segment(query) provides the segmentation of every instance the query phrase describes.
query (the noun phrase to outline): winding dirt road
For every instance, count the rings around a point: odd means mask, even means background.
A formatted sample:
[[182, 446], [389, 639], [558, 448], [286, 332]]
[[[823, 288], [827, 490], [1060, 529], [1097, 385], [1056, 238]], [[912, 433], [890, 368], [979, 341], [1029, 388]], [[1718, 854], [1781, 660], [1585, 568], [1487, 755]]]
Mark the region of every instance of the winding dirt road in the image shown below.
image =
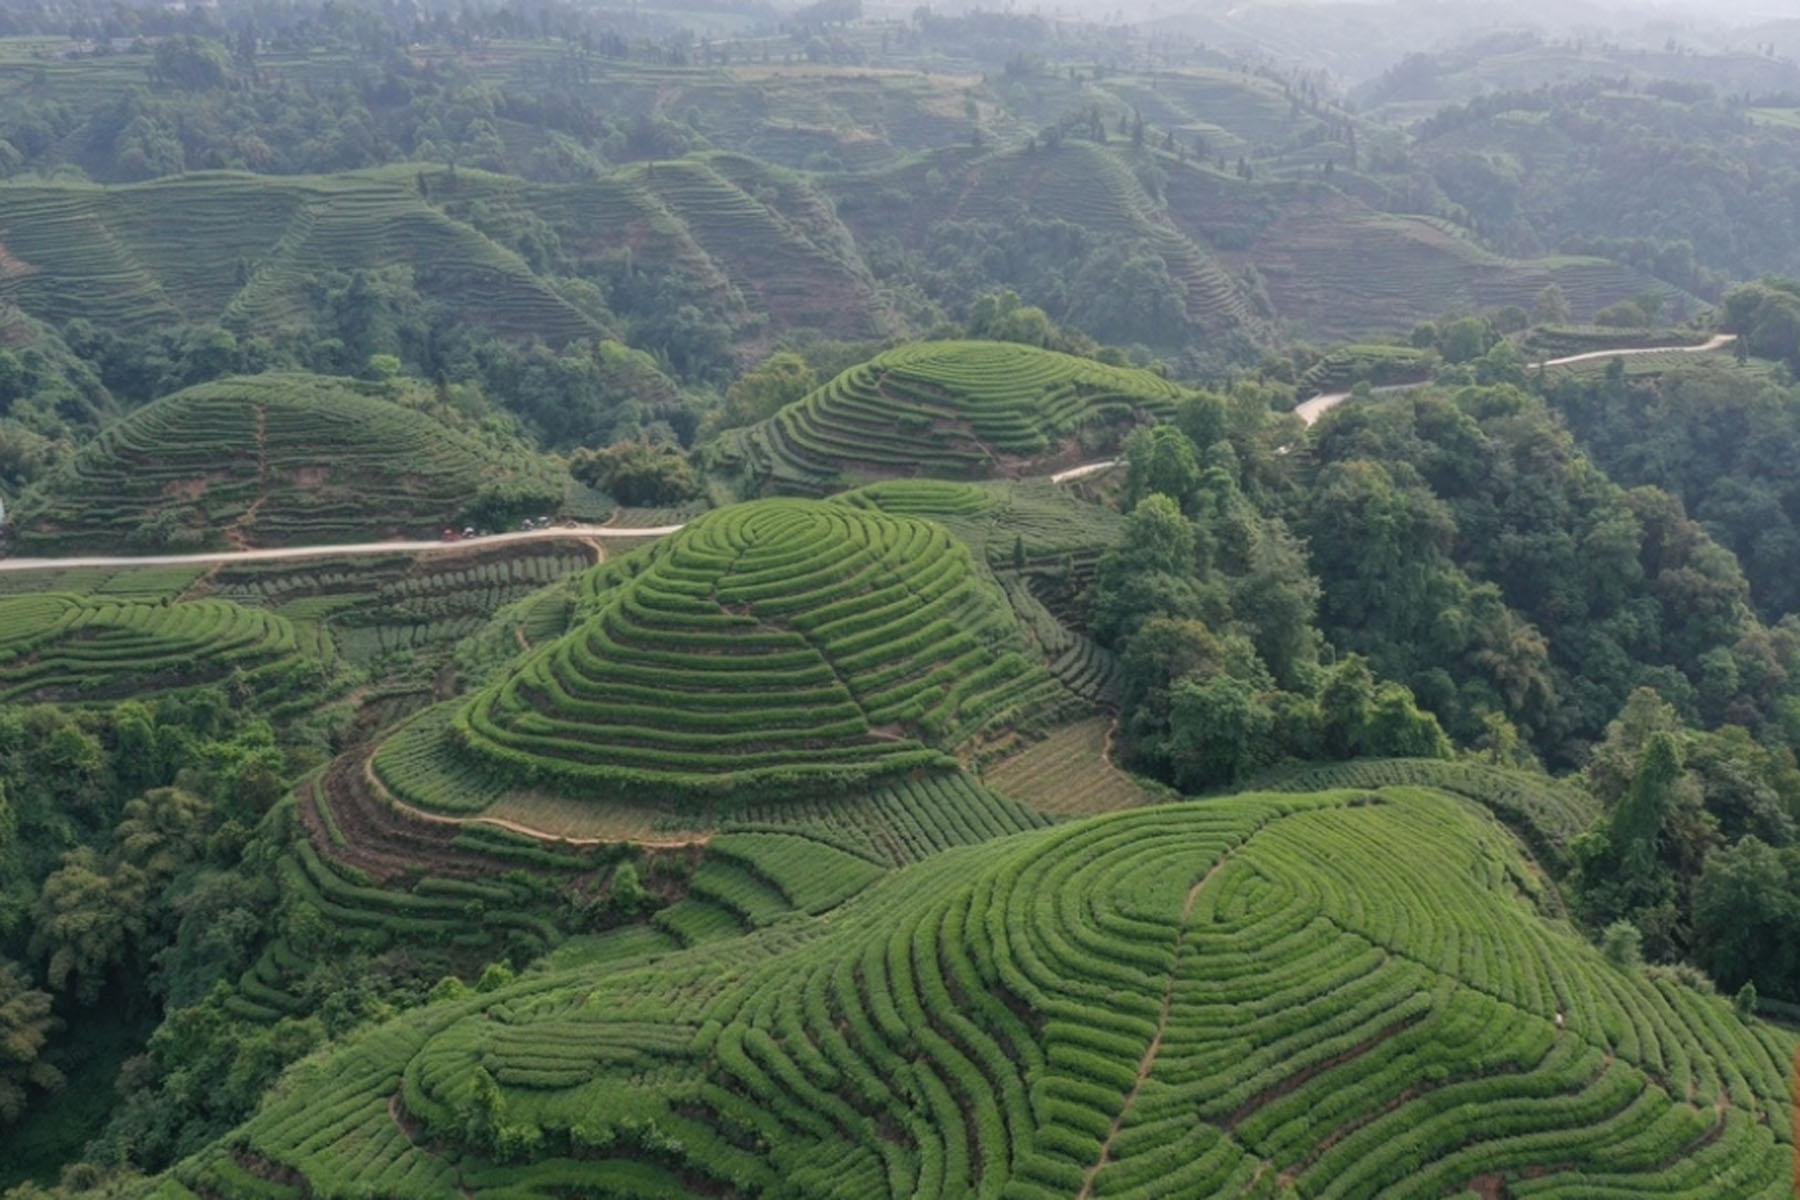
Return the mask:
[[106, 556], [75, 556], [48, 558], [0, 558], [0, 572], [92, 567], [109, 568], [172, 565], [203, 565], [347, 556], [369, 556], [400, 553], [458, 553], [518, 541], [578, 538], [631, 539], [662, 536], [680, 529], [681, 525], [634, 528], [589, 524], [505, 533], [454, 541], [390, 541], [302, 546], [170, 555]]
[[[0, 558], [0, 572], [92, 567], [107, 568], [171, 565], [200, 565], [402, 553], [452, 554], [506, 542], [575, 537], [625, 539], [657, 537], [680, 530], [681, 524], [636, 528], [589, 524], [528, 531], [518, 531], [459, 541], [393, 541], [304, 546], [168, 555], [114, 556], [77, 556], [50, 558]], [[1700, 345], [1605, 349], [1528, 364], [1530, 371], [1606, 358], [1669, 352], [1702, 353], [1717, 350], [1735, 341], [1735, 335], [1719, 334]], [[1352, 392], [1342, 391], [1315, 396], [1296, 406], [1295, 413], [1308, 427], [1351, 397]], [[1052, 474], [1049, 481], [1058, 484], [1096, 474], [1118, 465], [1123, 459], [1111, 458], [1069, 468]], [[1376, 393], [1401, 391], [1424, 384], [1410, 383], [1373, 388]]]
[[1051, 474], [1049, 478], [1052, 484], [1057, 484], [1099, 473], [1124, 462], [1122, 458], [1112, 458], [1081, 465]]

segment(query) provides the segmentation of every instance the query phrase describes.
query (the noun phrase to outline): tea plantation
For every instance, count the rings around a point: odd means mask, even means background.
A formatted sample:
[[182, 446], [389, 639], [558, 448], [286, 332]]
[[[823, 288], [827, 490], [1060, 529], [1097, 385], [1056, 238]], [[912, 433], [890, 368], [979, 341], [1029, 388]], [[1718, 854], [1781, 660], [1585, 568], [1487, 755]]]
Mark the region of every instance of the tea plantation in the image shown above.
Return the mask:
[[[949, 754], [997, 727], [1071, 704], [1069, 694], [1027, 654], [1004, 597], [967, 549], [943, 527], [921, 519], [810, 501], [769, 499], [714, 511], [633, 560], [595, 573], [613, 584], [584, 602], [593, 614], [572, 632], [532, 653], [506, 676], [474, 695], [455, 717], [453, 735], [477, 771], [518, 787], [545, 786], [584, 796], [647, 794], [664, 799], [732, 799], [842, 791], [876, 778], [955, 763]], [[428, 808], [466, 807], [453, 790], [408, 798]]]
[[835, 489], [840, 476], [923, 475], [954, 479], [1018, 473], [1025, 465], [1087, 445], [1112, 445], [1135, 422], [1168, 416], [1183, 392], [1177, 385], [1147, 370], [1107, 366], [1092, 360], [1015, 343], [944, 341], [910, 344], [885, 353], [843, 373], [759, 425], [726, 435], [719, 448], [720, 458], [761, 490], [819, 495]]
[[264, 702], [278, 708], [284, 701], [305, 704], [328, 675], [334, 650], [330, 642], [274, 614], [215, 599], [169, 604], [55, 593], [0, 597], [0, 703], [61, 700], [85, 703], [127, 698], [138, 693], [178, 689], [232, 678]]
[[459, 524], [485, 487], [506, 486], [513, 505], [532, 515], [559, 505], [565, 483], [531, 454], [497, 448], [383, 396], [370, 384], [305, 374], [273, 373], [202, 384], [147, 405], [109, 427], [19, 506], [20, 544], [27, 553], [51, 553], [119, 546], [138, 548], [309, 544], [406, 534], [429, 538], [446, 524]]
[[1744, 1017], [1668, 973], [1615, 967], [1564, 925], [1546, 919], [1519, 885], [1527, 866], [1494, 821], [1441, 791], [1398, 787], [1290, 795], [1262, 793], [1112, 814], [952, 850], [881, 876], [848, 851], [799, 863], [779, 834], [725, 838], [714, 893], [771, 909], [751, 934], [526, 978], [510, 987], [417, 1009], [302, 1063], [255, 1117], [225, 1141], [183, 1162], [158, 1195], [287, 1200], [308, 1196], [1057, 1196], [1786, 1196], [1789, 1192], [1792, 1034]]

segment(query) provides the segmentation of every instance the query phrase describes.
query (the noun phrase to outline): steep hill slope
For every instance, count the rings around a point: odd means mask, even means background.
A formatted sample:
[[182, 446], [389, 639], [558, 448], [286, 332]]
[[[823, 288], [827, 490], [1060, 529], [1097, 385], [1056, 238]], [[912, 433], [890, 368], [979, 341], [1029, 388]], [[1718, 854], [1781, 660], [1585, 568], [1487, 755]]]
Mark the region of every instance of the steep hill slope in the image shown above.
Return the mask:
[[517, 447], [502, 448], [454, 430], [421, 412], [386, 399], [378, 387], [349, 380], [293, 373], [270, 373], [200, 385], [159, 400], [114, 423], [18, 505], [19, 543], [29, 552], [62, 552], [111, 546], [283, 545], [407, 534], [425, 536], [485, 506], [483, 519], [556, 507], [565, 485], [543, 461]]
[[1530, 875], [1504, 833], [1465, 801], [1419, 788], [1257, 796], [1113, 814], [939, 855], [870, 883], [861, 867], [825, 892], [864, 888], [825, 918], [795, 914], [759, 933], [661, 958], [537, 976], [506, 990], [420, 1009], [300, 1066], [270, 1104], [228, 1141], [184, 1163], [159, 1195], [292, 1198], [360, 1187], [393, 1197], [779, 1194], [797, 1196], [1440, 1196], [1454, 1194], [1784, 1197], [1790, 1190], [1788, 1063], [1795, 1039], [1665, 975], [1618, 968], [1532, 907]]
[[843, 790], [872, 778], [953, 763], [948, 754], [993, 725], [1066, 702], [1066, 692], [1028, 658], [1004, 598], [961, 543], [929, 521], [806, 501], [772, 499], [708, 513], [646, 554], [640, 570], [594, 597], [585, 623], [530, 656], [459, 710], [453, 730], [469, 761], [506, 786], [549, 785], [581, 796], [744, 801], [755, 796]]
[[104, 187], [11, 182], [0, 189], [0, 296], [53, 323], [79, 316], [105, 328], [131, 332], [170, 323], [224, 321], [258, 331], [299, 323], [308, 311], [307, 283], [323, 272], [395, 265], [410, 265], [421, 282], [465, 319], [505, 336], [539, 336], [555, 343], [603, 332], [602, 323], [568, 304], [515, 253], [427, 204], [412, 172], [386, 170], [321, 177], [275, 178], [228, 172], [203, 172], [140, 184]]
[[1016, 473], [1030, 464], [1067, 454], [1078, 441], [1112, 445], [1134, 421], [1168, 415], [1183, 392], [1179, 386], [1145, 369], [1111, 367], [1088, 359], [1014, 343], [949, 341], [906, 345], [855, 366], [757, 426], [727, 434], [718, 447], [721, 466], [738, 469], [753, 488], [823, 494], [845, 476], [883, 477], [919, 474], [954, 478]]

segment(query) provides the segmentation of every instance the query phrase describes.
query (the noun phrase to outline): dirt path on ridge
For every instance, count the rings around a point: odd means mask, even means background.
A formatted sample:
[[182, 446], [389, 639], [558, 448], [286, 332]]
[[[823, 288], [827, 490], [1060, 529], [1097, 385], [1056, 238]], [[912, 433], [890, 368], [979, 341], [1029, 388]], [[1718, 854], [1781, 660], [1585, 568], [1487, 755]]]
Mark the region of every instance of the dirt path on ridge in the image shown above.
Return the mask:
[[1228, 848], [1189, 889], [1182, 907], [1168, 981], [1166, 985], [1156, 1029], [1137, 1067], [1135, 1081], [1110, 1126], [1097, 1160], [1087, 1171], [1075, 1200], [1090, 1200], [1096, 1178], [1109, 1162], [1113, 1144], [1144, 1083], [1150, 1075], [1161, 1048], [1171, 1013], [1175, 989], [1179, 973], [1180, 956], [1185, 943], [1191, 911], [1201, 891], [1230, 861], [1233, 854], [1253, 838], [1253, 833], [1235, 846]]
[[514, 542], [558, 539], [602, 542], [606, 540], [660, 537], [683, 528], [680, 524], [640, 528], [609, 528], [593, 525], [512, 532], [456, 541], [396, 540], [163, 555], [85, 555], [43, 558], [0, 558], [0, 572], [92, 567], [123, 568], [142, 566], [204, 565], [348, 556], [370, 556], [402, 553], [451, 555]]

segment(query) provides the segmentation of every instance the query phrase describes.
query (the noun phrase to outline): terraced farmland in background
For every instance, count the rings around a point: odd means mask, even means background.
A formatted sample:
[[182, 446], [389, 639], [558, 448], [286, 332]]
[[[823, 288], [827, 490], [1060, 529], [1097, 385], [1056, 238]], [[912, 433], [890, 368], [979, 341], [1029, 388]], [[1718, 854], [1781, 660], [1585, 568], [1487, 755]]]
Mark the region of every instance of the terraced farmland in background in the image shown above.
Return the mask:
[[1301, 380], [1300, 394], [1304, 396], [1350, 388], [1364, 381], [1376, 386], [1407, 382], [1421, 382], [1428, 376], [1430, 360], [1424, 351], [1408, 346], [1365, 344], [1340, 347], [1331, 351], [1305, 373]]
[[[1053, 149], [1011, 147], [987, 152], [950, 149], [915, 157], [880, 172], [838, 173], [817, 177], [815, 184], [836, 196], [838, 214], [865, 248], [889, 238], [927, 257], [940, 248], [934, 240], [940, 221], [1010, 223], [1023, 214], [1046, 223], [1066, 221], [1067, 252], [1074, 264], [1100, 246], [1129, 246], [1132, 253], [1157, 260], [1175, 286], [1179, 311], [1166, 310], [1164, 328], [1153, 331], [1102, 306], [1087, 306], [1088, 296], [1026, 296], [1076, 325], [1096, 322], [1087, 332], [1115, 344], [1174, 341], [1158, 348], [1172, 350], [1198, 343], [1233, 354], [1249, 353], [1269, 339], [1273, 329], [1244, 279], [1235, 276], [1207, 241], [1192, 236], [1172, 222], [1164, 196], [1144, 184], [1175, 159], [1070, 137]], [[1096, 97], [1090, 92], [1035, 79], [1027, 86], [999, 87], [1008, 104], [1032, 109], [1034, 97], [1061, 94], [1041, 115], [1028, 118], [1038, 128], [1064, 120], [1076, 105], [1084, 111]]]
[[304, 544], [406, 535], [429, 538], [446, 524], [458, 524], [488, 484], [514, 483], [529, 505], [553, 509], [565, 489], [551, 468], [522, 450], [503, 452], [354, 381], [294, 373], [273, 373], [199, 385], [147, 405], [110, 426], [19, 504], [20, 545], [30, 553], [68, 553], [112, 546], [145, 549]]
[[948, 754], [994, 728], [1072, 703], [1069, 693], [1028, 657], [1004, 598], [962, 544], [934, 523], [818, 502], [770, 499], [713, 511], [603, 578], [617, 581], [583, 603], [591, 615], [571, 633], [529, 655], [508, 675], [477, 693], [455, 718], [455, 733], [470, 759], [513, 786], [558, 788], [576, 795], [740, 802], [759, 795], [848, 790], [880, 777], [954, 763]]
[[299, 323], [310, 311], [309, 282], [325, 271], [409, 265], [429, 291], [473, 323], [504, 336], [537, 336], [558, 343], [603, 332], [604, 325], [562, 300], [518, 255], [432, 207], [419, 195], [413, 169], [394, 169], [321, 177], [277, 178], [225, 172], [202, 172], [118, 187], [15, 182], [0, 186], [0, 296], [55, 324], [78, 316], [119, 331], [148, 329], [165, 323], [226, 321], [261, 332]]
[[235, 679], [269, 705], [306, 704], [328, 681], [335, 652], [329, 641], [272, 613], [213, 599], [170, 604], [56, 593], [0, 596], [0, 703], [55, 700], [79, 703], [123, 699], [145, 691], [164, 691]]
[[1378, 212], [1323, 183], [1282, 183], [1244, 190], [1189, 164], [1172, 169], [1168, 197], [1173, 223], [1195, 237], [1213, 237], [1230, 246], [1221, 256], [1234, 270], [1255, 269], [1280, 320], [1298, 335], [1324, 342], [1355, 342], [1374, 336], [1400, 334], [1455, 309], [1478, 310], [1517, 304], [1529, 310], [1541, 288], [1555, 281], [1577, 314], [1587, 316], [1608, 305], [1652, 290], [1670, 296], [1672, 302], [1696, 306], [1698, 301], [1632, 269], [1602, 259], [1562, 256], [1514, 260], [1489, 252], [1454, 224], [1429, 218]]
[[722, 459], [763, 490], [818, 495], [833, 491], [845, 476], [886, 477], [915, 475], [961, 479], [1016, 473], [1080, 447], [1112, 446], [1134, 422], [1169, 416], [1183, 391], [1159, 375], [1014, 343], [943, 341], [911, 344], [889, 351], [845, 372], [759, 425], [726, 434], [720, 445]]
[[732, 329], [735, 337], [765, 349], [772, 335], [803, 328], [841, 338], [879, 338], [901, 331], [846, 228], [806, 178], [734, 154], [700, 154], [676, 160], [626, 165], [600, 178], [576, 183], [540, 183], [478, 172], [459, 172], [454, 189], [442, 170], [428, 173], [428, 185], [450, 216], [468, 219], [477, 203], [492, 217], [512, 216], [548, 222], [575, 272], [591, 279], [608, 279], [628, 247], [630, 263], [649, 264], [669, 276], [698, 309]]
[[1626, 377], [1643, 377], [1656, 376], [1705, 363], [1713, 363], [1725, 368], [1766, 373], [1770, 363], [1753, 360], [1741, 365], [1737, 364], [1732, 350], [1728, 347], [1710, 351], [1690, 351], [1679, 349], [1666, 349], [1608, 356], [1546, 367], [1545, 372], [1550, 380], [1577, 379], [1598, 379], [1606, 376], [1614, 361], [1619, 362]]
[[1319, 794], [1253, 795], [1112, 814], [944, 853], [876, 879], [836, 858], [819, 903], [850, 893], [823, 919], [766, 873], [720, 879], [742, 911], [787, 906], [758, 930], [713, 942], [695, 915], [691, 949], [636, 966], [539, 973], [504, 990], [416, 1010], [301, 1064], [256, 1116], [228, 1139], [183, 1163], [161, 1197], [279, 1200], [365, 1189], [389, 1197], [775, 1194], [832, 1197], [1438, 1197], [1451, 1195], [1784, 1197], [1791, 1194], [1790, 1032], [1733, 1014], [1730, 1004], [1655, 970], [1616, 968], [1564, 925], [1544, 919], [1515, 885], [1526, 866], [1491, 819], [1443, 792], [1394, 788]]

